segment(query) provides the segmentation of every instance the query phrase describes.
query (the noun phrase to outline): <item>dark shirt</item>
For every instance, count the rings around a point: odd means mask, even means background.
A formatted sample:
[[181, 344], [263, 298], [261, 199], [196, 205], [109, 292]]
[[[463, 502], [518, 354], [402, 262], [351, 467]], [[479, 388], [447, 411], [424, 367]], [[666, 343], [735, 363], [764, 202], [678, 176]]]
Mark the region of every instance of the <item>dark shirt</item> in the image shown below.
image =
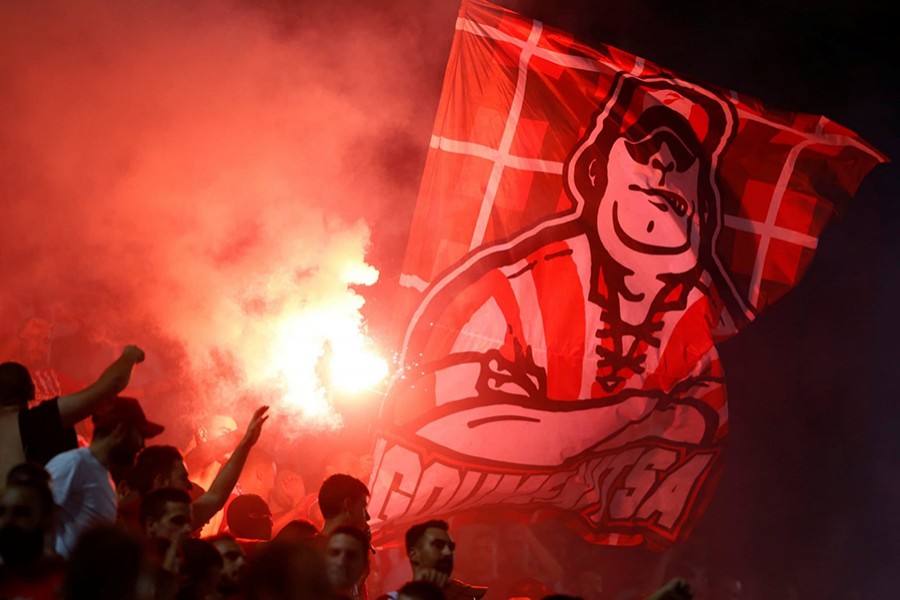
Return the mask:
[[0, 598], [20, 600], [56, 600], [62, 597], [60, 592], [65, 574], [65, 562], [59, 557], [40, 559], [31, 565], [15, 568], [0, 566]]
[[58, 398], [52, 398], [32, 408], [21, 410], [18, 417], [21, 439], [26, 460], [35, 462], [45, 465], [51, 459], [58, 454], [78, 447], [77, 436], [73, 427], [66, 427], [62, 425], [58, 404]]

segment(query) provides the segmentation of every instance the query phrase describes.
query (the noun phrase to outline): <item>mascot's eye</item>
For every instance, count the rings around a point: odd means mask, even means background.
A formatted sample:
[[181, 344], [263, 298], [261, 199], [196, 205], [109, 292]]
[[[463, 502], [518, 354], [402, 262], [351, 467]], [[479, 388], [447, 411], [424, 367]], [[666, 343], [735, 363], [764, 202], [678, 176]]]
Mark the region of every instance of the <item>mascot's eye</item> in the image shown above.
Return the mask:
[[695, 162], [696, 158], [688, 149], [679, 137], [667, 130], [655, 131], [655, 133], [638, 141], [625, 140], [625, 147], [629, 155], [635, 162], [645, 165], [651, 164], [652, 158], [659, 153], [664, 142], [675, 163], [675, 170], [681, 172], [686, 171]]
[[660, 147], [658, 138], [654, 137], [650, 137], [638, 142], [625, 141], [625, 147], [630, 157], [637, 163], [646, 165], [650, 163], [652, 156], [658, 152]]

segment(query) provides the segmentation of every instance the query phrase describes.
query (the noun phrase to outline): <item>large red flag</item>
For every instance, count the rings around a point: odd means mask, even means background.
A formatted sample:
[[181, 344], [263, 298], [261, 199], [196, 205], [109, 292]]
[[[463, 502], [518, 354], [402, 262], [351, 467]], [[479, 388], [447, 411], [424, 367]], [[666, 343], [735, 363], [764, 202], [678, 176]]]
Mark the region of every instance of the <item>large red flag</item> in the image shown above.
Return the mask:
[[377, 439], [370, 508], [376, 526], [387, 532], [424, 518], [493, 509], [509, 514], [556, 516], [596, 543], [663, 546], [685, 536], [717, 474], [728, 418], [722, 369], [715, 347], [797, 283], [809, 264], [822, 229], [836, 209], [852, 197], [865, 174], [885, 158], [852, 132], [823, 117], [772, 111], [751, 98], [697, 84], [613, 47], [588, 48], [565, 34], [481, 0], [467, 0], [461, 7], [401, 280], [414, 300], [401, 355], [403, 370], [386, 397]]

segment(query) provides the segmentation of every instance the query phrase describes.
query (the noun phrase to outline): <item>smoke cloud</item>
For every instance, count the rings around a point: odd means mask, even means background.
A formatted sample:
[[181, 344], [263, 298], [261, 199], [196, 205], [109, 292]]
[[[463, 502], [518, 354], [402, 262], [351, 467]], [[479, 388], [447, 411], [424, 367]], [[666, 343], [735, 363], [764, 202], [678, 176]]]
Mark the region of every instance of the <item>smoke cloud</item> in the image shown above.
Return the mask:
[[[447, 47], [425, 44], [432, 32], [421, 14], [402, 19], [402, 2], [389, 11], [352, 3], [269, 5], [232, 2], [5, 2], [0, 8], [0, 104], [0, 170], [5, 190], [0, 258], [4, 304], [25, 313], [35, 305], [109, 349], [134, 341], [146, 349], [149, 356], [134, 384], [180, 412], [222, 411], [249, 395], [268, 403], [313, 403], [298, 413], [304, 422], [335, 423], [334, 414], [322, 409], [317, 362], [325, 347], [364, 328], [361, 289], [374, 283], [380, 270], [367, 259], [373, 225], [388, 231], [379, 240], [381, 257], [402, 257], [405, 229], [391, 216], [409, 214], [420, 169], [414, 150], [432, 118], [440, 82], [420, 83], [432, 53], [446, 54]], [[453, 7], [434, 17], [449, 45]], [[96, 376], [109, 355], [91, 366]]]

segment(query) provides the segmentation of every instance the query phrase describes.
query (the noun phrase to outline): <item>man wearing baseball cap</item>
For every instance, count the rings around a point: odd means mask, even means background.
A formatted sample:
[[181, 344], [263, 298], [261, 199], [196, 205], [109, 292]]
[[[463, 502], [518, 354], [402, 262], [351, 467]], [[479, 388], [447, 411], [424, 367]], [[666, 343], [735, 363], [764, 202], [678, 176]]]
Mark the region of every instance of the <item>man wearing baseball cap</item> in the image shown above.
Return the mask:
[[146, 439], [159, 435], [164, 429], [162, 425], [148, 421], [138, 401], [134, 398], [115, 396], [99, 405], [93, 416], [94, 434], [90, 446], [68, 451], [54, 457], [46, 467], [52, 478], [54, 499], [59, 508], [56, 544], [56, 551], [66, 558], [82, 532], [96, 525], [115, 523], [117, 511], [117, 494], [110, 472], [113, 467], [131, 468], [137, 454], [144, 446]]

